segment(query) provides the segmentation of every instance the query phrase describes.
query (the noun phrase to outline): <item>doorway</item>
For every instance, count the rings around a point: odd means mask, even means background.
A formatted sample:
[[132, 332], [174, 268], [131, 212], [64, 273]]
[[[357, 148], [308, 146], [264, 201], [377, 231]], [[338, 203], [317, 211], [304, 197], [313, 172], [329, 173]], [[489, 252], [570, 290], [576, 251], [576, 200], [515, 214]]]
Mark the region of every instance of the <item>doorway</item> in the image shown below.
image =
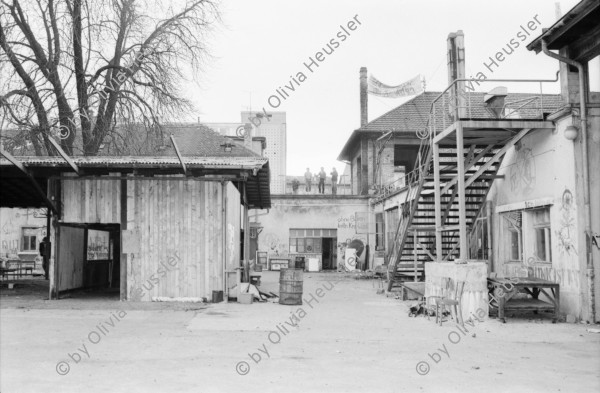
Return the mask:
[[55, 277], [59, 297], [68, 292], [70, 297], [87, 298], [85, 297], [104, 298], [118, 300], [120, 296], [121, 263], [120, 259], [121, 251], [120, 224], [79, 224], [61, 223], [58, 228], [59, 240], [57, 257], [55, 263], [57, 271]]
[[324, 237], [322, 240], [322, 266], [323, 270], [337, 270], [337, 256], [335, 244], [336, 244], [336, 238], [331, 238]]

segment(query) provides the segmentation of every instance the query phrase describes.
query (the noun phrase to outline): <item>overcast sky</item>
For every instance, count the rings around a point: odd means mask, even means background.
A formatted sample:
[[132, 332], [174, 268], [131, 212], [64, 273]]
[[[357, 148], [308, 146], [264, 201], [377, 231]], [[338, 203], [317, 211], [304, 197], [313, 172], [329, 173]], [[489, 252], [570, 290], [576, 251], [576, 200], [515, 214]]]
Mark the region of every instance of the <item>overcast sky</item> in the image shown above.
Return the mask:
[[[542, 27], [549, 27], [556, 19], [555, 2], [547, 0], [463, 1], [335, 0], [306, 0], [297, 2], [276, 0], [222, 0], [223, 25], [214, 31], [210, 45], [214, 56], [198, 79], [198, 85], [189, 84], [189, 94], [197, 106], [198, 114], [202, 122], [240, 122], [240, 110], [246, 110], [252, 105], [252, 110], [272, 109], [268, 104], [267, 99], [299, 72], [306, 74], [306, 81], [293, 84], [295, 89], [278, 109], [287, 112], [288, 147], [287, 154], [288, 175], [302, 174], [308, 165], [313, 171], [322, 166], [329, 170], [335, 165], [341, 171], [345, 165], [335, 160], [351, 132], [359, 127], [359, 68], [364, 66], [384, 84], [397, 85], [419, 74], [425, 75], [428, 91], [439, 91], [447, 87], [446, 40], [448, 33], [462, 29], [465, 35], [467, 77], [482, 71], [490, 78], [553, 78], [559, 63], [542, 54], [536, 55], [524, 47], [541, 32], [539, 28], [491, 73], [482, 64], [516, 36], [517, 32], [537, 15]], [[333, 38], [355, 15], [361, 23], [340, 46], [310, 73], [303, 64]], [[379, 98], [369, 95], [369, 121], [400, 105], [403, 100]], [[561, 0], [560, 4], [563, 14], [576, 4], [576, 0]], [[558, 86], [545, 85], [544, 92], [558, 92]], [[496, 86], [488, 82], [482, 92]], [[508, 91], [517, 91], [511, 86]], [[537, 85], [527, 89], [538, 89]]]

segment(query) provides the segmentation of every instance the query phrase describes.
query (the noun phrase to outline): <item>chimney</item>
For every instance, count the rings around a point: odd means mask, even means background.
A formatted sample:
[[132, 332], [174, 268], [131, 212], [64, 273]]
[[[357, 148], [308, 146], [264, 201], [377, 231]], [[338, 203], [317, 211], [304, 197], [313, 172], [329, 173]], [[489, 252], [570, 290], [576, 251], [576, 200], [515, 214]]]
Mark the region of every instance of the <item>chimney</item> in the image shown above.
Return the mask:
[[[448, 75], [448, 86], [456, 79], [465, 79], [465, 59], [464, 36], [462, 30], [458, 30], [457, 32], [449, 34], [447, 40]], [[454, 115], [460, 117], [466, 117], [465, 81], [455, 83], [451, 91], [452, 97], [451, 102], [453, 102], [456, 107]]]
[[368, 122], [368, 96], [367, 67], [361, 67], [360, 70], [360, 115], [361, 127], [365, 126]]

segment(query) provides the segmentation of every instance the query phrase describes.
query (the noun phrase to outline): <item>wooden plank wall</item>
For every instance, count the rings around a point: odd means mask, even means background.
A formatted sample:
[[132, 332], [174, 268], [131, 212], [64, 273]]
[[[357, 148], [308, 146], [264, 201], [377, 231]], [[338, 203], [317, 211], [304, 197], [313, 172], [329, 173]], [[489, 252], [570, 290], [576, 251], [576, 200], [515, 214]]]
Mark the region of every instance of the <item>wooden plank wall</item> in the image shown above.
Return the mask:
[[[240, 194], [236, 187], [232, 183], [228, 183], [226, 188], [227, 206], [226, 221], [227, 219], [227, 237], [226, 241], [227, 263], [226, 270], [231, 271], [240, 266], [240, 239], [241, 207]], [[255, 258], [252, 255], [251, 258]]]
[[[178, 177], [171, 180], [134, 179], [126, 181], [126, 210], [127, 228], [122, 227], [123, 255], [126, 255], [127, 283], [126, 296], [128, 300], [150, 301], [154, 297], [212, 297], [212, 290], [223, 290], [223, 266], [224, 252], [227, 263], [227, 271], [239, 266], [240, 240], [240, 222], [241, 208], [239, 191], [229, 182], [226, 186], [226, 224], [223, 220], [222, 183], [182, 179]], [[62, 182], [63, 222], [78, 223], [121, 223], [121, 180], [66, 180]], [[60, 274], [68, 274], [70, 268], [60, 261]], [[224, 228], [228, 231], [224, 240]], [[61, 242], [66, 236], [61, 234]]]
[[59, 277], [58, 290], [62, 291], [70, 289], [79, 288], [83, 286], [84, 250], [84, 235], [85, 231], [83, 228], [79, 228], [64, 226], [60, 226], [60, 238], [59, 251], [60, 255], [58, 257], [60, 261], [59, 270]]
[[66, 180], [62, 181], [62, 192], [63, 212], [62, 221], [72, 223], [120, 223], [120, 180], [79, 180]]
[[[127, 257], [127, 294], [129, 300], [149, 301], [154, 297], [168, 297], [172, 298], [191, 297], [212, 297], [212, 290], [223, 290], [223, 216], [222, 185], [217, 182], [208, 182], [174, 179], [173, 181], [127, 180], [127, 229], [124, 233]], [[232, 187], [228, 193], [232, 219], [235, 219], [235, 212], [240, 210], [238, 190]], [[239, 244], [239, 217], [233, 231], [238, 233], [236, 240]]]

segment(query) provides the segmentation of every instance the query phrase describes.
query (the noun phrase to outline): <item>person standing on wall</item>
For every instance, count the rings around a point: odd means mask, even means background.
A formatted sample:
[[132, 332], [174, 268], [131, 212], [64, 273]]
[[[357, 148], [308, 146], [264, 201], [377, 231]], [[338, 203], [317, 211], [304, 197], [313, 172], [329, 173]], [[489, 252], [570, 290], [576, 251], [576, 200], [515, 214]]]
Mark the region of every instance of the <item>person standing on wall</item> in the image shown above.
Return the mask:
[[319, 193], [324, 194], [325, 187], [326, 173], [323, 167], [321, 167], [321, 171], [319, 173], [319, 182], [318, 187]]
[[333, 167], [333, 171], [331, 172], [332, 188], [332, 195], [336, 195], [337, 193], [337, 187], [338, 175], [337, 171], [335, 167]]
[[310, 172], [309, 168], [307, 168], [305, 174], [304, 174], [306, 185], [305, 191], [308, 193], [311, 192], [312, 177], [312, 173]]

